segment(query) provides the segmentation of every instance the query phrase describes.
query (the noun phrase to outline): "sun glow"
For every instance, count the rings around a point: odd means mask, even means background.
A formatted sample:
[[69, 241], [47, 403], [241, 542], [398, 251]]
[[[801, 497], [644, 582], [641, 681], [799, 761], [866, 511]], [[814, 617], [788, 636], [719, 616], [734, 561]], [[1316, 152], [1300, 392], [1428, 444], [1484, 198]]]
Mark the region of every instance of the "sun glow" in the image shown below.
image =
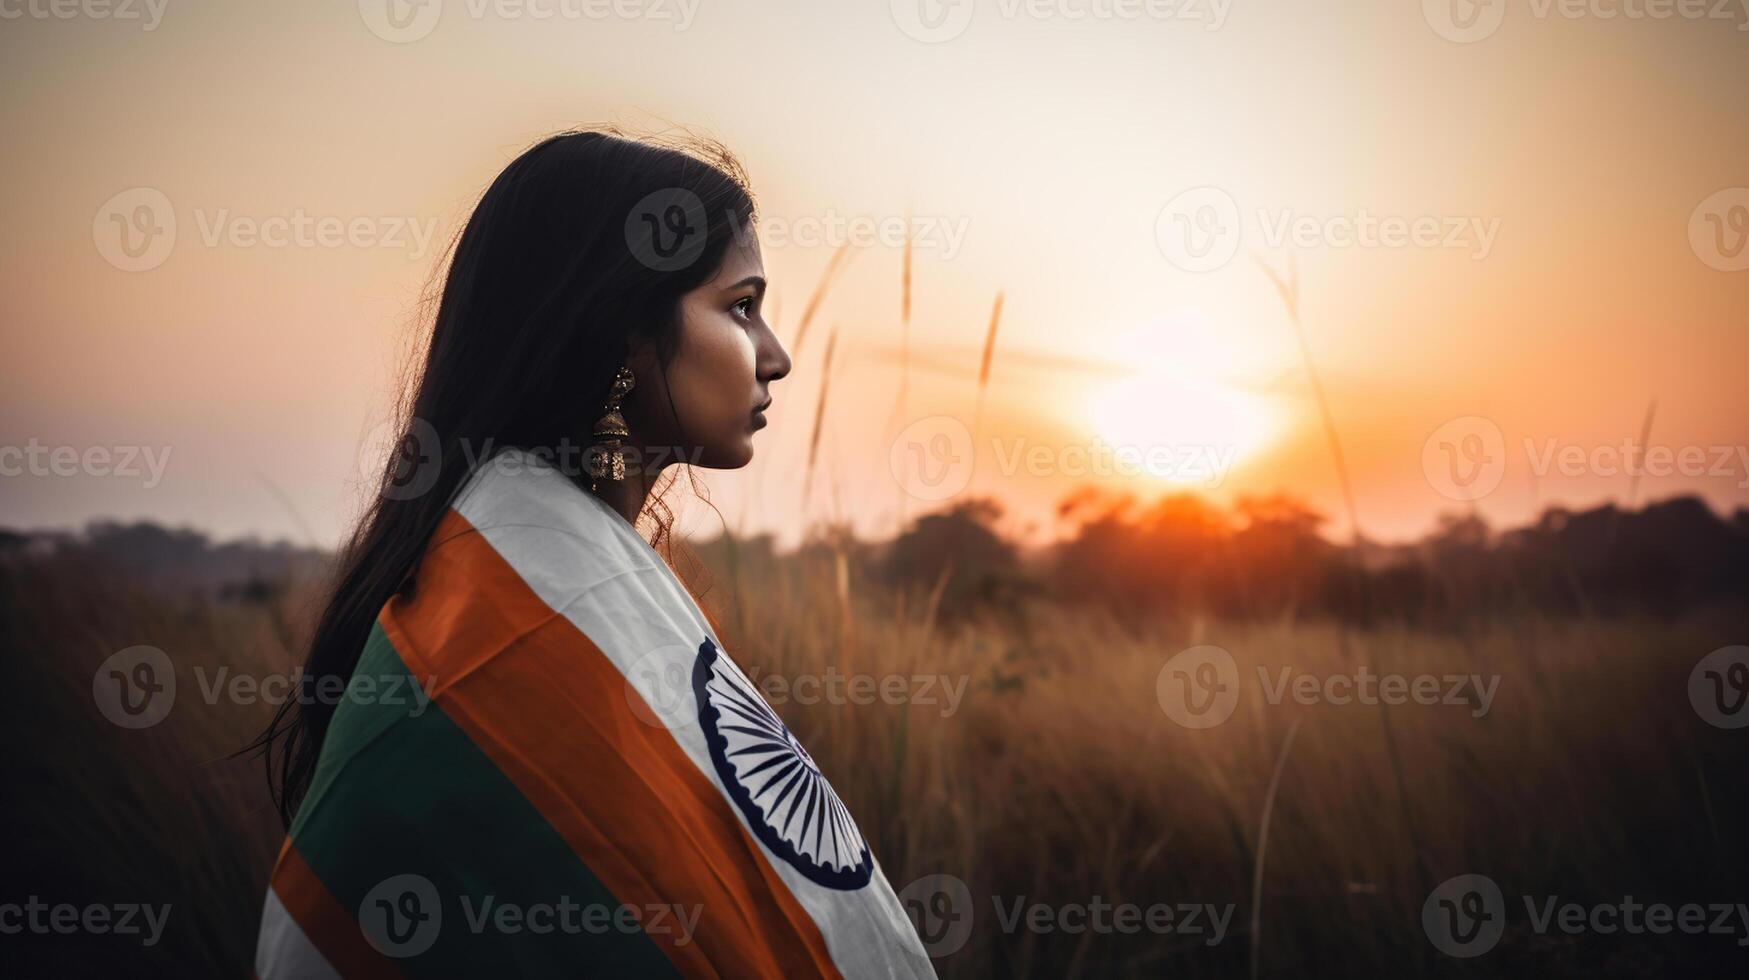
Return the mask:
[[1276, 427], [1271, 412], [1260, 399], [1245, 392], [1217, 386], [1190, 385], [1169, 377], [1143, 377], [1115, 384], [1093, 399], [1088, 412], [1097, 433], [1117, 450], [1143, 461], [1139, 474], [1172, 482], [1212, 485], [1232, 466], [1243, 462], [1268, 443]]
[[1235, 385], [1207, 379], [1220, 377], [1234, 364], [1200, 316], [1171, 324], [1178, 329], [1154, 329], [1129, 337], [1123, 346], [1134, 372], [1128, 377], [1105, 386], [1087, 401], [1087, 416], [1097, 435], [1118, 451], [1145, 462], [1132, 468], [1139, 475], [1169, 482], [1216, 486], [1231, 467], [1242, 464], [1272, 442], [1281, 427], [1278, 412], [1269, 399]]

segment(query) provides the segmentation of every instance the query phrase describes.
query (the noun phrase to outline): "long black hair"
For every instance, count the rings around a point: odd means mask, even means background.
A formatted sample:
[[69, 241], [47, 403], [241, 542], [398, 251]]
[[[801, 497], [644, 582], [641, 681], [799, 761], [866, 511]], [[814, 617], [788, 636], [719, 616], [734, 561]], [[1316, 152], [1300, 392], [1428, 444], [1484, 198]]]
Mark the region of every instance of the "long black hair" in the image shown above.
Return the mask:
[[[384, 466], [377, 492], [339, 556], [332, 592], [313, 632], [299, 691], [339, 689], [350, 679], [382, 605], [413, 586], [429, 540], [476, 463], [493, 450], [514, 447], [561, 452], [590, 442], [591, 427], [634, 340], [649, 339], [665, 365], [677, 346], [680, 298], [715, 273], [731, 239], [752, 227], [754, 204], [742, 169], [725, 149], [710, 141], [657, 142], [592, 131], [562, 133], [539, 142], [512, 161], [487, 188], [452, 248], [423, 363], [398, 411], [396, 450]], [[248, 747], [264, 755], [275, 805], [288, 827], [309, 787], [336, 699], [300, 696], [286, 699], [267, 729]]]

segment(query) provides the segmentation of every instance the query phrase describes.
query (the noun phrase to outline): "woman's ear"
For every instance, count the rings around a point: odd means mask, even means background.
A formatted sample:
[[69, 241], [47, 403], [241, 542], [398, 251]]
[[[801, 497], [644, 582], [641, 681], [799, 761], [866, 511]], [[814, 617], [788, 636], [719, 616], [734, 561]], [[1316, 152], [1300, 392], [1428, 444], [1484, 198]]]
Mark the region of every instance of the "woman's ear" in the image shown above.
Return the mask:
[[626, 365], [633, 373], [634, 387], [624, 406], [628, 421], [635, 421], [634, 431], [641, 439], [666, 439], [668, 430], [673, 426], [673, 412], [669, 402], [662, 359], [657, 344], [651, 338], [640, 336], [628, 341]]
[[643, 336], [637, 336], [628, 341], [628, 354], [626, 364], [634, 375], [636, 384], [641, 385], [648, 379], [653, 379], [660, 374], [661, 360], [655, 342], [650, 338]]

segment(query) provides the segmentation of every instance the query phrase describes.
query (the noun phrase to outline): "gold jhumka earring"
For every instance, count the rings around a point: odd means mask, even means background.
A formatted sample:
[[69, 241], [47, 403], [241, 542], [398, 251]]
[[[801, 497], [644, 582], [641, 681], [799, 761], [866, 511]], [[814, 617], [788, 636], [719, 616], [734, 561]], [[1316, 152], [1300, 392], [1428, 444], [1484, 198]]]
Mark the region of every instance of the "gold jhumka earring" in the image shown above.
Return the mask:
[[599, 492], [601, 480], [620, 481], [625, 478], [626, 470], [623, 442], [630, 434], [620, 408], [620, 402], [635, 386], [635, 377], [629, 368], [622, 366], [618, 371], [610, 387], [603, 414], [596, 422], [593, 429], [595, 445], [589, 450], [587, 468], [592, 479], [591, 492]]

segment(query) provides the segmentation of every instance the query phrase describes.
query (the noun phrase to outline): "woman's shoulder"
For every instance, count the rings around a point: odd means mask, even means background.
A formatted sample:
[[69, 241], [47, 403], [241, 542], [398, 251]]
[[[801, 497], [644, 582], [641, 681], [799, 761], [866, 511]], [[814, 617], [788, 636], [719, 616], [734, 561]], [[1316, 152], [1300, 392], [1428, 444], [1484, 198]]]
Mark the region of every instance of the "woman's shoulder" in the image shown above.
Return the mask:
[[409, 592], [390, 601], [379, 618], [410, 667], [436, 676], [439, 691], [509, 649], [526, 645], [535, 632], [554, 633], [577, 648], [598, 648], [617, 658], [634, 658], [654, 645], [684, 641], [694, 648], [711, 632], [707, 620], [666, 563], [618, 513], [545, 462], [524, 452], [504, 452], [481, 466], [460, 493], [433, 536]]
[[585, 491], [544, 457], [524, 449], [506, 449], [481, 462], [452, 504], [452, 511], [472, 529], [496, 543], [511, 545], [528, 561], [561, 558], [574, 573], [582, 565], [609, 574], [659, 565], [661, 560], [629, 523], [598, 498]]

